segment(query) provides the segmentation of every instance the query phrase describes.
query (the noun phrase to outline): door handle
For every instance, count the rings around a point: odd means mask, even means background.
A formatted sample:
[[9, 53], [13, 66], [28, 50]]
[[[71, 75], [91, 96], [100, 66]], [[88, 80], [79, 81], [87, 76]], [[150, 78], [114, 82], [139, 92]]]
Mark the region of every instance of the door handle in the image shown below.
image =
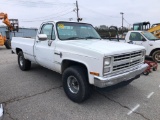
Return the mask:
[[59, 55], [61, 59], [62, 56], [62, 53], [60, 52], [54, 52], [55, 55]]

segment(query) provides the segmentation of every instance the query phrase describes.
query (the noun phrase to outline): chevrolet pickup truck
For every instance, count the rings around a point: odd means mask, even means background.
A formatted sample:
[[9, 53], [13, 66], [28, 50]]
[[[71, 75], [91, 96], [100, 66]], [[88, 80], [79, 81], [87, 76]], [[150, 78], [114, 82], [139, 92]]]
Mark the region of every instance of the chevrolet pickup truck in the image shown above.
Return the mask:
[[91, 94], [93, 84], [94, 86], [102, 88], [115, 85], [119, 83], [123, 83], [128, 84], [134, 80], [140, 77], [141, 73], [146, 69], [148, 65], [144, 64], [145, 48], [141, 46], [138, 46], [125, 43], [112, 42], [103, 40], [101, 38], [94, 28], [91, 24], [74, 22], [60, 21], [55, 21], [51, 22], [43, 22], [38, 31], [37, 35], [35, 39], [27, 38], [13, 37], [11, 43], [12, 47], [12, 51], [18, 55], [18, 62], [19, 66], [22, 71], [29, 70], [31, 67], [31, 62], [37, 63], [42, 66], [62, 74], [62, 81], [64, 90], [67, 96], [73, 101], [78, 103], [82, 102], [87, 99]]
[[151, 33], [147, 31], [130, 31], [126, 34], [125, 41], [127, 42], [131, 42], [136, 45], [144, 46], [146, 50], [146, 54], [147, 56], [151, 56], [153, 59], [159, 63], [160, 63], [160, 39], [156, 37]]

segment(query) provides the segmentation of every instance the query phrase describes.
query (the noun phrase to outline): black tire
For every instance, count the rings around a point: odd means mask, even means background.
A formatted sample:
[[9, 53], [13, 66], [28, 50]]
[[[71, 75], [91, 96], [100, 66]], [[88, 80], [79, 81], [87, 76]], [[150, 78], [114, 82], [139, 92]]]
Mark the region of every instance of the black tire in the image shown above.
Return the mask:
[[4, 44], [7, 49], [11, 49], [11, 41], [10, 40], [6, 40]]
[[155, 51], [152, 55], [152, 56], [154, 60], [155, 61], [159, 63], [160, 63], [160, 50]]
[[153, 67], [153, 71], [157, 71], [157, 68], [155, 67]]
[[83, 102], [84, 101], [90, 97], [91, 93], [91, 87], [88, 81], [87, 72], [86, 70], [79, 66], [73, 66], [68, 68], [64, 71], [64, 72], [62, 76], [63, 83], [63, 87], [66, 94], [68, 98], [74, 102], [79, 103]]
[[22, 51], [21, 50], [18, 54], [18, 63], [21, 70], [24, 71], [29, 70], [31, 67], [31, 61], [25, 59]]
[[147, 75], [145, 76], [149, 75], [149, 72], [147, 71], [142, 73], [144, 74], [142, 75]]

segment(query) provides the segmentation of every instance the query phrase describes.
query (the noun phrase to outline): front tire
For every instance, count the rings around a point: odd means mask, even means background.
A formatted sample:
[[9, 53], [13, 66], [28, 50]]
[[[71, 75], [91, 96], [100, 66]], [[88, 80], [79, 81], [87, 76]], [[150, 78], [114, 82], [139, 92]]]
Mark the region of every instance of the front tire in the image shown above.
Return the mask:
[[160, 63], [160, 50], [158, 50], [154, 52], [152, 56], [155, 61], [159, 63]]
[[85, 69], [79, 66], [74, 66], [67, 68], [64, 72], [62, 77], [63, 83], [63, 87], [65, 92], [69, 99], [73, 101], [73, 102], [80, 103], [84, 101], [90, 97], [91, 93], [91, 88], [88, 81], [87, 72]]
[[24, 71], [29, 70], [31, 67], [31, 61], [28, 60], [24, 58], [24, 56], [22, 51], [21, 50], [18, 54], [18, 63], [21, 70]]

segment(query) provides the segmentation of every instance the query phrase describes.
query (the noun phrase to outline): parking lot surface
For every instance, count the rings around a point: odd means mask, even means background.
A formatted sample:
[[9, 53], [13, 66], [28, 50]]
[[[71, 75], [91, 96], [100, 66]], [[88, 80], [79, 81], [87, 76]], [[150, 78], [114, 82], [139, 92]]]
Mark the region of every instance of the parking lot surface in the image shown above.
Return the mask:
[[3, 120], [160, 120], [160, 72], [159, 68], [157, 71], [153, 72], [147, 76], [142, 75], [141, 78], [134, 81], [129, 85], [124, 87], [118, 88], [115, 87], [102, 89], [94, 88], [91, 98], [83, 103], [79, 104], [73, 102], [68, 99], [65, 94], [62, 87], [61, 75], [57, 73], [37, 65], [33, 63], [31, 70], [26, 72], [21, 71], [17, 63], [17, 55], [11, 54], [11, 50], [8, 50], [4, 47], [0, 47], [0, 104], [3, 104], [4, 110]]

